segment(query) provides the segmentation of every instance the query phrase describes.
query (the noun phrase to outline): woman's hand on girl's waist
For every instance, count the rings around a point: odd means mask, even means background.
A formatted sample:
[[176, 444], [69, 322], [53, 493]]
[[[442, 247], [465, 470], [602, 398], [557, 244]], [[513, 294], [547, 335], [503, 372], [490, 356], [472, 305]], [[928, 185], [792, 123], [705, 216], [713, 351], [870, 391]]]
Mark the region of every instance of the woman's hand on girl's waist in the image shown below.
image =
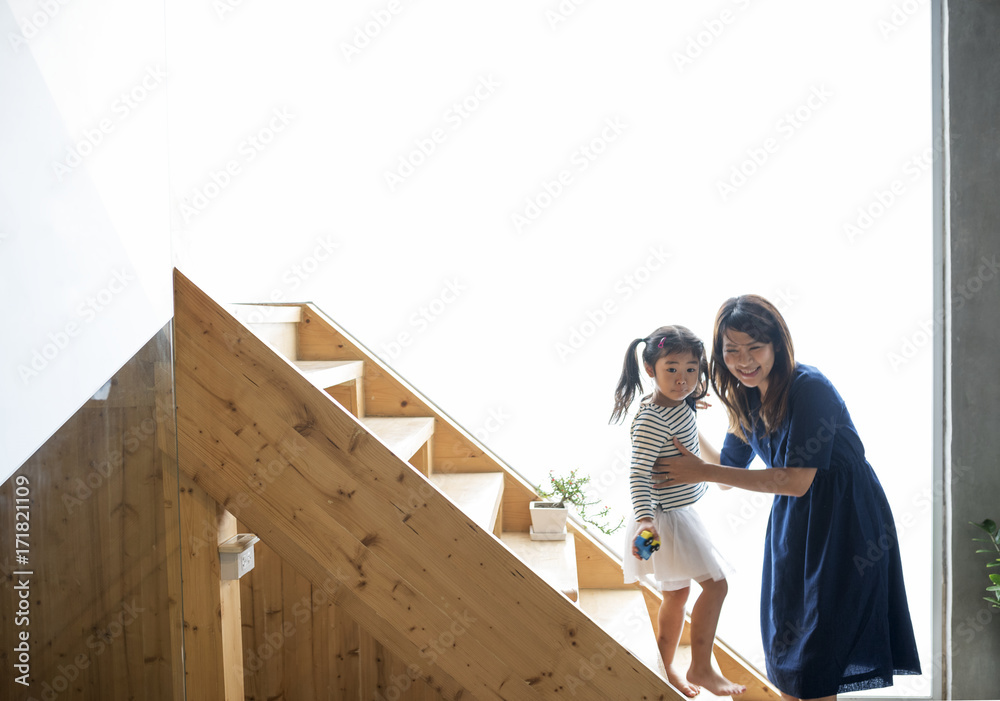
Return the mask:
[[698, 483], [706, 481], [702, 475], [706, 463], [699, 457], [690, 452], [675, 436], [673, 440], [674, 446], [681, 452], [679, 456], [658, 458], [654, 465], [656, 469], [652, 474], [653, 488], [658, 489], [666, 487]]

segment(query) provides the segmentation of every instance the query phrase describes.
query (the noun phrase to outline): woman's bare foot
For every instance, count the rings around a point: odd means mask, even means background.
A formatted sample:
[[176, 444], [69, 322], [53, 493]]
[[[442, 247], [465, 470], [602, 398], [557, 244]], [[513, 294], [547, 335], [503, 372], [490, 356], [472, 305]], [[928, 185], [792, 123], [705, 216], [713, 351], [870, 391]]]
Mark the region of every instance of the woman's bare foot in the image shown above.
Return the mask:
[[695, 685], [700, 685], [716, 696], [733, 696], [741, 694], [746, 691], [746, 687], [732, 682], [717, 672], [711, 667], [705, 669], [692, 666], [688, 671], [686, 675], [687, 681]]
[[690, 684], [683, 674], [676, 669], [674, 665], [665, 665], [668, 682], [685, 695], [691, 698], [695, 697], [700, 692], [700, 688], [696, 685]]

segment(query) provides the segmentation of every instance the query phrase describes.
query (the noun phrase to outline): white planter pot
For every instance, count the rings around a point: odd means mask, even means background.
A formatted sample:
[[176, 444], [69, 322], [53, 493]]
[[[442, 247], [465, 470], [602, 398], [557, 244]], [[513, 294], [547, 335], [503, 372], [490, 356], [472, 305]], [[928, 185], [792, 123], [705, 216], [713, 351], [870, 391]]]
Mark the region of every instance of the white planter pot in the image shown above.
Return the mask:
[[565, 506], [559, 507], [553, 502], [533, 501], [528, 504], [532, 523], [530, 530], [530, 536], [532, 540], [564, 540], [567, 534], [566, 523], [569, 509]]

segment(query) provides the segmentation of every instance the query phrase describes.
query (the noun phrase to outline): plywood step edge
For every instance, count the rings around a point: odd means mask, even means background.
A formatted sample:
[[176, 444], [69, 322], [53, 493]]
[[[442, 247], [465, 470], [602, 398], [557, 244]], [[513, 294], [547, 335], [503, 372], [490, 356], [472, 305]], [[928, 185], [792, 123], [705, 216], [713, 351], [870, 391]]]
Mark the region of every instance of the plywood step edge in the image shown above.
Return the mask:
[[362, 417], [358, 420], [373, 434], [379, 438], [393, 453], [405, 461], [409, 461], [413, 456], [431, 437], [434, 431], [434, 419], [430, 417]]
[[528, 533], [518, 532], [503, 532], [501, 539], [507, 547], [537, 574], [554, 588], [562, 593], [573, 602], [579, 602], [579, 587], [576, 564], [575, 537], [570, 532], [564, 541], [533, 541]]
[[246, 325], [266, 323], [298, 323], [301, 319], [302, 311], [300, 305], [278, 305], [236, 303], [223, 306], [230, 314]]
[[311, 361], [293, 360], [293, 364], [317, 387], [324, 390], [337, 385], [357, 380], [363, 376], [364, 362], [359, 360], [354, 361], [346, 360]]
[[504, 474], [500, 472], [485, 472], [481, 473], [435, 473], [430, 476], [430, 481], [480, 527], [489, 532], [495, 532], [496, 523], [502, 501], [504, 485]]
[[664, 676], [652, 624], [649, 618], [642, 594], [638, 589], [604, 589], [582, 588], [580, 592], [579, 607], [593, 620], [648, 667], [662, 676]]

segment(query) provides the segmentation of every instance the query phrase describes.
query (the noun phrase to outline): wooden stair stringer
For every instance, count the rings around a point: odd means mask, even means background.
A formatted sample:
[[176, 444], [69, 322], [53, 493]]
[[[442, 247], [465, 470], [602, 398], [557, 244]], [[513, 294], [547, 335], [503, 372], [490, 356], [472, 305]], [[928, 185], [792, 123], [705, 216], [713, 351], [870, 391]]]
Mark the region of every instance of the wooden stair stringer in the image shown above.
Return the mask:
[[[551, 697], [589, 666], [596, 650], [608, 651], [605, 667], [575, 690], [580, 699], [610, 699], [625, 690], [632, 697], [655, 699], [677, 698], [664, 683], [444, 497], [423, 476], [393, 454], [358, 421], [187, 280], [175, 272], [175, 344], [179, 439], [187, 456], [181, 468], [213, 498], [249, 526], [284, 559], [317, 586], [335, 579], [334, 601], [425, 677], [445, 674], [477, 698], [539, 699]], [[464, 625], [448, 649], [428, 668], [428, 640]]]

